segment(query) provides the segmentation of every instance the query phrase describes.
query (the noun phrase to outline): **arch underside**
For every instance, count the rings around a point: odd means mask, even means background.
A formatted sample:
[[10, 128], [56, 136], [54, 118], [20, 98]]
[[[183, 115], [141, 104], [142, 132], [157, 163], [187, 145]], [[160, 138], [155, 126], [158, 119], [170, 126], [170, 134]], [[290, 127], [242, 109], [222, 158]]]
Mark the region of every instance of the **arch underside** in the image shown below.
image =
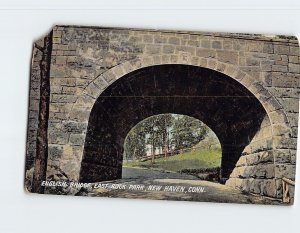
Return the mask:
[[187, 115], [199, 119], [211, 128], [218, 137], [222, 147], [221, 177], [225, 180], [229, 177], [244, 149], [251, 141], [261, 126], [263, 119], [268, 115], [256, 97], [242, 85], [235, 80], [222, 73], [205, 68], [186, 65], [158, 65], [140, 69], [125, 75], [113, 83], [99, 96], [94, 105], [90, 115], [81, 166], [80, 177], [80, 182], [94, 182], [117, 179], [121, 178], [123, 149], [124, 140], [129, 131], [139, 122], [148, 117], [159, 114], [168, 113]]

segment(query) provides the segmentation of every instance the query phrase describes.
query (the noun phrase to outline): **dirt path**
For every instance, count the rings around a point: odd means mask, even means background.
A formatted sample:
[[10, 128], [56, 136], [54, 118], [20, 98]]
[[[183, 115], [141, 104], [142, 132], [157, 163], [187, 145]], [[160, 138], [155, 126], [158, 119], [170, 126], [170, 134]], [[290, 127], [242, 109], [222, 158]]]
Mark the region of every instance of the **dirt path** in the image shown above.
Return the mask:
[[197, 179], [195, 176], [186, 174], [179, 174], [181, 173], [163, 171], [143, 168], [139, 168], [133, 167], [135, 168], [129, 168], [123, 167], [122, 172], [122, 178], [125, 179], [172, 179], [181, 179], [192, 180]]
[[[196, 178], [189, 175], [183, 175], [176, 173], [172, 173], [141, 169], [131, 168], [129, 169], [125, 169], [123, 179], [106, 182], [101, 182], [101, 184], [116, 185], [120, 185], [127, 188], [121, 189], [99, 188], [85, 193], [89, 196], [111, 197], [138, 198], [148, 199], [169, 200], [192, 201], [209, 202], [240, 203], [274, 204], [279, 203], [279, 200], [270, 199], [262, 196], [257, 196], [244, 194], [240, 191], [222, 184], [199, 180], [192, 180]], [[149, 186], [153, 186], [153, 184], [162, 188], [158, 191], [149, 190]], [[142, 190], [131, 190], [128, 188], [137, 186], [144, 187]]]

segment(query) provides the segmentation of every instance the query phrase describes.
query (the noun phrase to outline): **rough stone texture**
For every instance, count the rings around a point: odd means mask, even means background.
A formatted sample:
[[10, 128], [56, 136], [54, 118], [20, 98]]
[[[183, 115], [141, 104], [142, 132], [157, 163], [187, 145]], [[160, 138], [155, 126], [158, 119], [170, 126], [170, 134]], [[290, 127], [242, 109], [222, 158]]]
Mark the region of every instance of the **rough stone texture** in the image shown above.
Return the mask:
[[[299, 106], [299, 84], [300, 80], [299, 47], [296, 39], [286, 39], [237, 34], [229, 34], [140, 30], [89, 27], [57, 26], [53, 28], [53, 46], [50, 79], [51, 87], [49, 123], [49, 164], [56, 160], [56, 165], [67, 175], [69, 180], [78, 180], [85, 140], [90, 114], [96, 100], [103, 91], [121, 77], [140, 68], [156, 65], [171, 64], [181, 64], [202, 67], [217, 71], [230, 77], [244, 86], [254, 95], [264, 108], [267, 114], [261, 126], [243, 150], [235, 168], [226, 184], [248, 192], [275, 197], [282, 197], [282, 188], [279, 181], [282, 176], [287, 176], [294, 180], [296, 153], [296, 146]], [[29, 169], [35, 156], [35, 143], [38, 109], [38, 102], [39, 74], [37, 64], [40, 55], [38, 50], [34, 49], [31, 79], [27, 152], [27, 165]], [[116, 170], [107, 170], [100, 166], [104, 173], [117, 177], [120, 173]], [[99, 169], [95, 166], [91, 168], [91, 173]]]
[[31, 172], [26, 172], [25, 185], [26, 189], [30, 191], [31, 189], [33, 174], [34, 159], [36, 154], [36, 143], [38, 124], [39, 109], [40, 91], [40, 61], [42, 57], [42, 51], [38, 47], [43, 47], [43, 38], [35, 43], [33, 49], [31, 67], [30, 92], [29, 90], [29, 108], [27, 136], [26, 153], [26, 170]]
[[[239, 83], [227, 76], [219, 72], [213, 72], [209, 69], [195, 66], [169, 64], [157, 66], [145, 67], [124, 75], [121, 79], [111, 84], [97, 99], [90, 114], [88, 128], [86, 136], [82, 163], [105, 165], [121, 169], [122, 155], [122, 147], [125, 137], [133, 126], [144, 119], [150, 116], [169, 112], [191, 116], [205, 122], [217, 135], [222, 146], [222, 163], [221, 176], [223, 180], [228, 178], [243, 150], [264, 122], [266, 113], [262, 106], [252, 93]], [[81, 169], [80, 181], [91, 181], [89, 175], [90, 171], [88, 166], [84, 166], [88, 169]], [[92, 180], [96, 181], [102, 179], [112, 179], [99, 172]], [[262, 134], [266, 136], [268, 132], [263, 128]], [[91, 95], [95, 92], [90, 90]], [[112, 109], [106, 106], [113, 106]], [[212, 76], [214, 78], [206, 78]]]

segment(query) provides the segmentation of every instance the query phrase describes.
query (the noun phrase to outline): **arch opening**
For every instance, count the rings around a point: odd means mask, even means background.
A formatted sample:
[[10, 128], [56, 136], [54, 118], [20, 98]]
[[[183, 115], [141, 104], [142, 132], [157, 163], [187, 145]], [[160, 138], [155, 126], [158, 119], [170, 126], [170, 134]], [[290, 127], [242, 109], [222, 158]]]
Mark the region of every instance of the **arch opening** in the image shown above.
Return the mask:
[[131, 129], [125, 138], [123, 158], [122, 179], [151, 179], [168, 178], [191, 179], [199, 179], [213, 181], [219, 181], [219, 176], [221, 161], [221, 145], [216, 135], [209, 127], [199, 120], [188, 116], [169, 113], [167, 114], [161, 114], [149, 117], [140, 122]]
[[240, 83], [226, 75], [210, 69], [187, 65], [157, 65], [139, 69], [125, 75], [107, 87], [97, 99], [90, 114], [81, 167], [80, 176], [80, 182], [94, 182], [118, 179], [122, 176], [123, 147], [125, 139], [129, 131], [139, 122], [153, 115], [170, 113], [185, 115], [199, 119], [215, 132], [222, 146], [221, 177], [224, 182], [228, 178], [245, 148], [251, 141], [260, 128], [263, 121], [267, 116], [266, 112], [257, 98]]

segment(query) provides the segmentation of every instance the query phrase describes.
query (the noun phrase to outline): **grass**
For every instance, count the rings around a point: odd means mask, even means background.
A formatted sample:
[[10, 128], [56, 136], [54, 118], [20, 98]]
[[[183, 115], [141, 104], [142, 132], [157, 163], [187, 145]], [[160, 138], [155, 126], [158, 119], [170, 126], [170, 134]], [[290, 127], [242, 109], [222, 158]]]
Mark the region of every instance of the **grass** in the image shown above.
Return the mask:
[[161, 170], [172, 171], [176, 172], [180, 171], [184, 169], [196, 169], [211, 168], [220, 167], [221, 161], [221, 153], [220, 149], [209, 150], [199, 150], [176, 155], [168, 157], [167, 159], [163, 158], [159, 158], [155, 159], [155, 163], [152, 165], [150, 160], [142, 162], [137, 160], [128, 162], [124, 161], [123, 164], [124, 167], [136, 167], [153, 168]]

